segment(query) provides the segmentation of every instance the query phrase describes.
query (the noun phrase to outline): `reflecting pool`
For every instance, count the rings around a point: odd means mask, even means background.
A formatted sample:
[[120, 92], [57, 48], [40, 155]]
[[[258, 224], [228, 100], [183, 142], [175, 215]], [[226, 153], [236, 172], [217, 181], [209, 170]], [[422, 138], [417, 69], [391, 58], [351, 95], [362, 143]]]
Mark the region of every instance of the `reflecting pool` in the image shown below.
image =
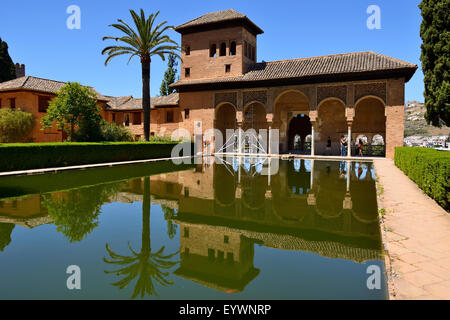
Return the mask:
[[[124, 299], [135, 298], [158, 299], [387, 299], [373, 168], [371, 163], [307, 160], [280, 160], [275, 170], [261, 159], [233, 158], [221, 162], [207, 157], [201, 164], [175, 165], [169, 161], [112, 168], [101, 168], [43, 175], [0, 178], [0, 299], [94, 299]], [[79, 266], [81, 273], [81, 290], [69, 290], [67, 268], [72, 265]], [[368, 286], [373, 268], [380, 270], [381, 289]], [[270, 174], [263, 174], [268, 166]]]

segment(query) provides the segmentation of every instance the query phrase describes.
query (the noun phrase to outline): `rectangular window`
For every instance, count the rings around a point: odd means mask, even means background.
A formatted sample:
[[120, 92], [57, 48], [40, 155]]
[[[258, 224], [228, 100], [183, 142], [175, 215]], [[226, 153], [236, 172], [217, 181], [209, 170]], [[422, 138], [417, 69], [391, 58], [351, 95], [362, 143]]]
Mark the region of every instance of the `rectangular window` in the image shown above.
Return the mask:
[[185, 109], [184, 112], [185, 110], [185, 119], [189, 119], [189, 109]]
[[224, 243], [227, 244], [229, 243], [229, 236], [224, 236]]
[[13, 98], [8, 99], [10, 100], [10, 107], [11, 109], [15, 109], [16, 107], [16, 100], [17, 99]]
[[112, 115], [112, 122], [114, 122], [115, 124], [116, 120], [116, 115], [114, 112]]
[[211, 248], [208, 248], [208, 256], [209, 260], [214, 260], [215, 258], [215, 250]]
[[174, 121], [174, 112], [172, 111], [167, 111], [166, 116], [166, 122], [169, 123], [173, 123]]
[[190, 68], [185, 68], [185, 77], [190, 77]]
[[224, 252], [220, 250], [218, 250], [217, 258], [218, 262], [222, 262], [224, 259]]
[[231, 72], [231, 64], [227, 64], [226, 66], [225, 64], [225, 72], [227, 73]]
[[39, 96], [38, 99], [38, 111], [43, 113], [47, 112], [47, 111], [51, 98], [47, 96]]
[[189, 228], [185, 227], [184, 230], [184, 238], [189, 238]]
[[133, 125], [140, 125], [141, 123], [141, 113], [139, 112], [137, 113], [133, 113]]

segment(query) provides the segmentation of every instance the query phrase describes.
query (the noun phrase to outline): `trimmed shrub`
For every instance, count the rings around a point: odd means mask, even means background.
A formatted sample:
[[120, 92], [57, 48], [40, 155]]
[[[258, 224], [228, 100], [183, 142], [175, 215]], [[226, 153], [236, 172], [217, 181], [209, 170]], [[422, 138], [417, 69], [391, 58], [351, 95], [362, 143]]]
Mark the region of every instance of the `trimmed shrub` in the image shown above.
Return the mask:
[[124, 143], [116, 142], [103, 143], [41, 143], [19, 144], [0, 144], [0, 171], [9, 171], [58, 167], [89, 164], [128, 161], [162, 158], [170, 157], [172, 149], [178, 142], [167, 143], [147, 142]]
[[0, 143], [11, 142], [22, 142], [26, 140], [30, 135], [35, 123], [32, 114], [30, 113], [19, 110], [14, 110], [7, 108], [2, 108], [0, 111]]
[[450, 152], [446, 151], [441, 151], [433, 149], [423, 148], [397, 147], [395, 150], [395, 165], [399, 168], [427, 194], [441, 205], [446, 211], [450, 211]]
[[133, 141], [133, 137], [130, 131], [126, 128], [122, 126], [117, 125], [114, 123], [110, 123], [105, 121], [102, 125], [102, 137], [103, 141], [110, 142], [129, 142]]

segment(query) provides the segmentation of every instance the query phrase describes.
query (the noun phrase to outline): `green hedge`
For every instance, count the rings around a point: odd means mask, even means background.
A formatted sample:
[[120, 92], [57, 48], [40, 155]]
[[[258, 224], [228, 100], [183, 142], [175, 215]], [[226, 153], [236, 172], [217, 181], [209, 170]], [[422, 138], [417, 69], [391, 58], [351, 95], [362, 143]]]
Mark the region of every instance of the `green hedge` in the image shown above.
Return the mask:
[[395, 165], [399, 168], [412, 180], [428, 195], [439, 203], [445, 210], [450, 211], [450, 152], [446, 151], [441, 151], [433, 149], [424, 148], [398, 147], [395, 150]]
[[100, 163], [129, 161], [170, 157], [172, 149], [177, 143], [159, 142], [111, 142], [109, 143], [38, 143], [16, 144], [0, 144], [0, 171], [10, 171], [68, 166]]

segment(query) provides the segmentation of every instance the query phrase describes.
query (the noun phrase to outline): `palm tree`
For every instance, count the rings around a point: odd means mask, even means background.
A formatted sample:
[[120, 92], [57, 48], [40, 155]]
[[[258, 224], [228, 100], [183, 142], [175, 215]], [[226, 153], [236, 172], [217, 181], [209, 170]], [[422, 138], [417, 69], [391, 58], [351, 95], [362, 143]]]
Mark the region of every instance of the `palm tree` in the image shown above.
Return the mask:
[[140, 17], [134, 10], [130, 10], [135, 26], [135, 31], [129, 24], [118, 18], [119, 23], [110, 25], [126, 34], [121, 37], [104, 37], [103, 40], [114, 40], [120, 42], [120, 45], [113, 46], [109, 46], [103, 49], [102, 54], [109, 55], [105, 61], [106, 66], [112, 58], [122, 55], [130, 55], [128, 62], [135, 56], [140, 57], [142, 69], [142, 104], [144, 116], [144, 135], [147, 142], [150, 136], [150, 107], [151, 103], [150, 99], [150, 70], [151, 58], [156, 55], [161, 57], [164, 62], [166, 54], [172, 54], [181, 59], [177, 52], [180, 50], [179, 45], [164, 33], [168, 30], [174, 30], [173, 26], [165, 26], [167, 21], [162, 22], [154, 27], [155, 20], [159, 14], [159, 10], [156, 14], [151, 14], [147, 19], [143, 9], [140, 9]]
[[132, 296], [133, 299], [140, 295], [142, 299], [146, 293], [150, 295], [157, 295], [153, 281], [154, 280], [162, 286], [166, 286], [174, 283], [167, 279], [169, 273], [161, 270], [169, 270], [179, 262], [170, 260], [179, 252], [166, 255], [164, 253], [165, 248], [164, 246], [155, 252], [151, 252], [150, 223], [150, 180], [147, 176], [144, 181], [143, 218], [143, 224], [141, 252], [137, 252], [128, 244], [129, 250], [133, 253], [129, 256], [120, 255], [112, 251], [108, 243], [105, 245], [111, 259], [107, 258], [103, 259], [105, 263], [121, 266], [121, 269], [113, 271], [105, 271], [105, 273], [112, 273], [120, 276], [124, 275], [124, 277], [113, 284], [121, 289], [127, 287], [132, 280], [138, 277]]

